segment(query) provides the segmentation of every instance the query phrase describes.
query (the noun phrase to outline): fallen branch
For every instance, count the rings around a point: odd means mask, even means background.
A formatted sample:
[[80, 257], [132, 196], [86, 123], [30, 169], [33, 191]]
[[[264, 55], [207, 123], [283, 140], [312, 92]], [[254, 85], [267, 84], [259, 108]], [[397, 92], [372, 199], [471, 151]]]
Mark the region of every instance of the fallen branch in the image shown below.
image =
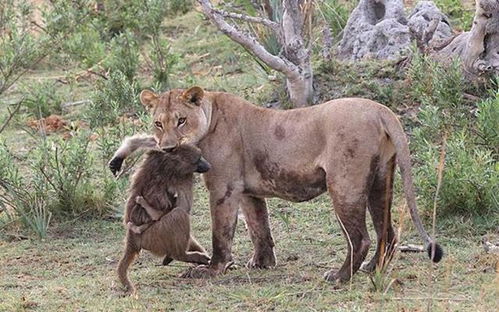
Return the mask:
[[21, 106], [24, 101], [24, 98], [19, 101], [19, 102], [15, 104], [14, 110], [10, 111], [12, 110], [8, 109], [9, 113], [8, 117], [6, 119], [0, 129], [0, 133], [2, 133], [5, 129], [13, 117], [19, 110]]
[[418, 245], [409, 244], [405, 245], [401, 245], [398, 247], [401, 252], [425, 252], [425, 250], [424, 246]]
[[93, 101], [86, 99], [88, 100], [83, 100], [72, 102], [68, 102], [61, 104], [61, 108], [64, 109], [69, 107], [82, 105], [87, 104], [93, 103], [91, 102]]

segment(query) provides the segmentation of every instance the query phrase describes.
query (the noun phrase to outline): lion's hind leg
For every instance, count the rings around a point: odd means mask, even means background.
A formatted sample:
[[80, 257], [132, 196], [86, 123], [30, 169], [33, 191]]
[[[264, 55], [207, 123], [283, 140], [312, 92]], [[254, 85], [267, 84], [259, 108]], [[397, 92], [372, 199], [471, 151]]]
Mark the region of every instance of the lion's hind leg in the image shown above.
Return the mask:
[[365, 159], [358, 159], [352, 158], [339, 161], [334, 163], [342, 165], [336, 166], [334, 171], [327, 174], [326, 179], [328, 186], [328, 190], [333, 203], [334, 212], [347, 241], [347, 256], [342, 266], [337, 272], [332, 270], [325, 273], [324, 277], [327, 281], [336, 282], [343, 282], [348, 281], [359, 268], [366, 257], [371, 243], [367, 229], [366, 222], [366, 214], [368, 191], [372, 185], [373, 173], [377, 167], [378, 162], [378, 158], [374, 157], [371, 162], [365, 162]]
[[362, 270], [369, 272], [373, 272], [377, 265], [386, 265], [390, 260], [393, 255], [396, 239], [391, 220], [391, 209], [393, 190], [393, 179], [395, 168], [395, 155], [385, 164], [381, 164], [375, 175], [373, 183], [368, 195], [368, 207], [377, 236], [377, 242], [376, 253], [370, 261], [362, 266]]

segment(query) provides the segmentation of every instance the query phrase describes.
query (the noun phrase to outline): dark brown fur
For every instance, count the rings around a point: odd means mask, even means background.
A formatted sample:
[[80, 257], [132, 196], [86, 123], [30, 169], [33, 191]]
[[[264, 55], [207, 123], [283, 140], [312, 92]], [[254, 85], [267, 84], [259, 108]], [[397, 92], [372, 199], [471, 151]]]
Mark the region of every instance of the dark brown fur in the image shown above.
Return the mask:
[[[124, 219], [125, 224], [132, 223], [137, 226], [148, 224], [151, 225], [140, 234], [127, 230], [124, 254], [118, 266], [118, 275], [120, 280], [129, 292], [134, 292], [134, 287], [128, 278], [127, 272], [128, 268], [141, 249], [147, 250], [158, 256], [165, 256], [165, 263], [169, 263], [172, 259], [195, 263], [208, 264], [210, 259], [205, 250], [190, 234], [190, 210], [192, 202], [193, 173], [207, 171], [207, 163], [201, 156], [199, 149], [191, 146], [181, 146], [175, 152], [167, 153], [156, 151], [148, 151], [144, 160], [132, 178], [128, 201], [126, 207]], [[153, 207], [163, 213], [158, 221], [154, 221], [144, 208], [136, 203], [137, 196], [141, 196]], [[204, 171], [199, 168], [204, 165]]]

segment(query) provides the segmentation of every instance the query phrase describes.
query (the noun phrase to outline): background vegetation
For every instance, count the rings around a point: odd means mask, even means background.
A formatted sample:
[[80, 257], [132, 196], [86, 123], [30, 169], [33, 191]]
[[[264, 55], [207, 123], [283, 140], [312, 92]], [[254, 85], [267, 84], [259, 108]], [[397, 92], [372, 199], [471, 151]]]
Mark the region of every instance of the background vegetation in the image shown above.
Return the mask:
[[[313, 61], [317, 102], [345, 96], [363, 96], [384, 103], [399, 114], [410, 136], [420, 212], [430, 221], [436, 189], [438, 160], [446, 136], [446, 159], [442, 186], [437, 201], [437, 234], [447, 252], [445, 263], [432, 268], [422, 255], [401, 255], [392, 265], [386, 287], [372, 286], [365, 275], [358, 273], [351, 284], [337, 288], [322, 281], [321, 272], [342, 262], [346, 248], [326, 195], [302, 205], [272, 199], [269, 204], [280, 265], [275, 270], [258, 272], [239, 269], [212, 281], [180, 280], [174, 276], [188, 267], [177, 263], [172, 267], [157, 268], [158, 261], [147, 255], [132, 267], [132, 278], [137, 281], [143, 301], [121, 297], [113, 271], [121, 251], [121, 218], [128, 178], [115, 179], [107, 169], [107, 163], [118, 144], [126, 135], [149, 130], [149, 120], [138, 101], [138, 94], [144, 87], [156, 90], [201, 85], [207, 89], [233, 92], [261, 106], [273, 106], [278, 102], [285, 106], [283, 79], [216, 30], [201, 14], [192, 1], [174, 0], [122, 0], [28, 1], [6, 0], [0, 6], [0, 268], [1, 310], [9, 311], [30, 309], [149, 310], [165, 309], [196, 310], [229, 308], [259, 310], [339, 309], [348, 311], [370, 309], [421, 310], [434, 307], [438, 310], [493, 310], [497, 294], [493, 266], [498, 260], [483, 252], [479, 244], [484, 235], [498, 235], [499, 205], [499, 98], [498, 79], [473, 84], [465, 83], [457, 66], [443, 67], [418, 53], [403, 62], [372, 62], [343, 63], [322, 57], [320, 39], [315, 40]], [[338, 0], [317, 0], [316, 25], [329, 25], [336, 42], [355, 3]], [[206, 190], [198, 185], [193, 221], [195, 232], [206, 247], [210, 247], [210, 220]], [[436, 2], [459, 28], [467, 29], [471, 22], [474, 6], [462, 1], [440, 0]], [[241, 267], [250, 256], [251, 245], [244, 227], [239, 226], [234, 249], [236, 260]], [[418, 241], [403, 211], [403, 201], [398, 193], [394, 209], [398, 225], [403, 229], [402, 240]], [[230, 1], [236, 9], [250, 7], [248, 0]], [[264, 32], [255, 29], [255, 35], [267, 36]], [[125, 171], [133, 167], [133, 158]], [[276, 44], [268, 37], [268, 45]]]

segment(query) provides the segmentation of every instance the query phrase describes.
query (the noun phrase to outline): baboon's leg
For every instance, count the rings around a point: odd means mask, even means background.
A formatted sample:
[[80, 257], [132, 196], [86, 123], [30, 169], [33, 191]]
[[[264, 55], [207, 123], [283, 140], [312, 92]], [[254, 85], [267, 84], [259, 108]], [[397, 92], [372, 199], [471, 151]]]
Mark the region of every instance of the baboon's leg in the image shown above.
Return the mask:
[[149, 216], [153, 221], [156, 221], [160, 219], [164, 214], [163, 210], [156, 209], [149, 204], [142, 196], [137, 196], [135, 200], [137, 204], [138, 204], [143, 207]]
[[241, 202], [240, 206], [245, 217], [249, 232], [254, 248], [254, 254], [247, 264], [248, 268], [268, 268], [276, 265], [276, 261], [274, 251], [273, 249], [274, 245], [269, 223], [269, 217], [265, 199], [262, 199], [249, 196], [243, 196]]
[[207, 254], [199, 252], [196, 251], [192, 252], [189, 251], [177, 256], [177, 260], [191, 263], [202, 264], [209, 264], [210, 260], [210, 258]]
[[[206, 251], [196, 240], [192, 235], [189, 240], [189, 244], [187, 250], [187, 252], [197, 252], [201, 253], [205, 255], [210, 259]], [[167, 255], [163, 260], [162, 264], [166, 266], [167, 265], [173, 261], [174, 259]]]
[[[332, 164], [336, 165], [332, 171], [327, 173], [327, 178], [328, 190], [333, 202], [334, 211], [347, 240], [347, 247], [348, 251], [347, 256], [341, 268], [337, 272], [329, 271], [324, 275], [325, 279], [329, 281], [348, 281], [359, 268], [367, 255], [370, 244], [370, 241], [366, 225], [366, 208], [368, 191], [371, 187], [375, 173], [378, 167], [379, 157], [373, 157], [370, 162], [366, 162], [366, 159], [362, 157], [340, 158]], [[354, 152], [360, 155], [368, 151], [356, 150]], [[348, 153], [341, 153], [340, 155], [348, 155]]]
[[194, 237], [194, 236], [191, 235], [189, 241], [189, 245], [187, 251], [197, 251], [203, 253], [207, 253], [205, 249], [200, 245]]
[[393, 254], [393, 249], [396, 242], [395, 234], [392, 226], [391, 217], [391, 209], [393, 189], [393, 178], [395, 166], [395, 156], [386, 163], [380, 167], [376, 175], [368, 197], [368, 206], [377, 236], [377, 245], [376, 252], [372, 259], [367, 264], [363, 265], [363, 270], [370, 272], [374, 271], [377, 264], [381, 264], [381, 261], [388, 262]]
[[132, 244], [129, 237], [127, 237], [126, 242], [124, 255], [119, 262], [117, 271], [120, 282], [125, 286], [127, 293], [134, 293], [135, 289], [128, 277], [128, 269], [130, 265], [138, 254], [140, 250], [137, 250]]

